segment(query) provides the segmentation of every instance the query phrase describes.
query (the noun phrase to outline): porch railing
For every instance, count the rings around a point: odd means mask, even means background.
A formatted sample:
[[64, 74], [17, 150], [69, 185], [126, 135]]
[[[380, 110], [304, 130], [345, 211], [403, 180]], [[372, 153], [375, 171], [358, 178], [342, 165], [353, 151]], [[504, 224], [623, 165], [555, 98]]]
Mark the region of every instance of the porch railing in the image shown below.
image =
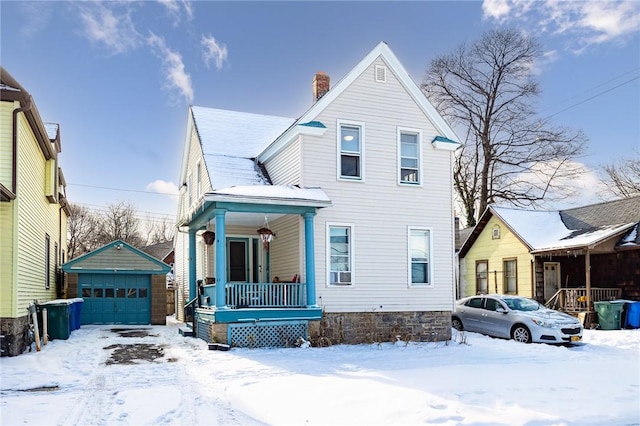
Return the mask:
[[306, 307], [306, 285], [303, 283], [286, 283], [227, 283], [225, 287], [226, 289], [226, 304], [231, 307], [236, 308], [268, 308], [291, 307]]
[[[583, 287], [579, 288], [563, 288], [558, 290], [545, 304], [547, 307], [572, 313], [587, 311], [586, 288]], [[616, 300], [621, 297], [622, 290], [617, 288], [595, 288], [591, 287], [591, 302]]]

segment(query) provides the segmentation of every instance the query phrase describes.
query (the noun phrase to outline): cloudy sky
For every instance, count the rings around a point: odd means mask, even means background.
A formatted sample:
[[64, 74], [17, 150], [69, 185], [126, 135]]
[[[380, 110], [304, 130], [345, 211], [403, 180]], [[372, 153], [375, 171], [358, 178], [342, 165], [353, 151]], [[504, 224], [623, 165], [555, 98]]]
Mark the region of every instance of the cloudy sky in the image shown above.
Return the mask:
[[98, 210], [121, 201], [132, 202], [144, 217], [155, 218], [171, 217], [175, 214], [176, 192], [188, 104], [296, 118], [311, 105], [311, 81], [316, 71], [326, 71], [336, 83], [381, 40], [386, 41], [416, 82], [421, 82], [430, 60], [476, 38], [490, 28], [513, 27], [538, 37], [546, 54], [536, 68], [543, 93], [536, 106], [542, 116], [551, 117], [555, 124], [583, 130], [590, 139], [587, 155], [579, 159], [586, 169], [582, 183], [589, 192], [594, 187], [599, 166], [640, 154], [640, 2], [491, 0], [468, 2], [268, 2], [160, 1], [51, 2], [3, 2], [1, 16], [1, 65], [31, 93], [44, 121], [60, 123], [63, 150], [61, 160], [68, 185], [68, 199]]

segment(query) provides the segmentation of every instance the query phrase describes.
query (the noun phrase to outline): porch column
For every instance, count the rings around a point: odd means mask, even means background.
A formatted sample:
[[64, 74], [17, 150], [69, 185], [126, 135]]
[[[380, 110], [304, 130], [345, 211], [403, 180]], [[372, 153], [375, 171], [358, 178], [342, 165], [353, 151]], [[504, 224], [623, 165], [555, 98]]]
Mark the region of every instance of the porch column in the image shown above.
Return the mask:
[[188, 234], [189, 244], [189, 299], [187, 302], [191, 300], [197, 296], [196, 275], [196, 230], [189, 228]]
[[591, 283], [591, 275], [590, 271], [591, 267], [590, 262], [590, 251], [588, 246], [585, 253], [585, 276], [586, 298], [586, 306], [588, 311], [592, 311]]
[[222, 209], [215, 209], [215, 243], [216, 247], [215, 254], [215, 268], [216, 290], [216, 309], [226, 309], [226, 241], [225, 218], [226, 210]]
[[307, 306], [310, 307], [317, 307], [316, 298], [315, 268], [314, 231], [314, 219], [315, 213], [304, 213], [305, 229], [305, 264], [306, 274]]

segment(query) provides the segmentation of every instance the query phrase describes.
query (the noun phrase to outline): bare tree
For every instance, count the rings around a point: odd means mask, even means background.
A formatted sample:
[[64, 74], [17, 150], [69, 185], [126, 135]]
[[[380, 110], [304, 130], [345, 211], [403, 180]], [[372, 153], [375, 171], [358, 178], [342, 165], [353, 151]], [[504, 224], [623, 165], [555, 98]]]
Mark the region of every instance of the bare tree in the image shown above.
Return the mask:
[[90, 251], [97, 247], [97, 226], [96, 228], [97, 219], [94, 213], [87, 208], [76, 204], [69, 204], [70, 215], [67, 223], [69, 237], [67, 247], [67, 252], [70, 260], [74, 258]]
[[161, 221], [153, 220], [148, 217], [146, 221], [145, 229], [146, 233], [146, 245], [150, 245], [172, 240], [174, 235], [174, 228], [173, 224], [166, 219], [162, 219]]
[[100, 216], [97, 220], [99, 245], [103, 245], [116, 240], [121, 240], [135, 247], [140, 247], [144, 246], [145, 241], [141, 236], [139, 230], [139, 222], [136, 216], [136, 208], [131, 204], [123, 202], [117, 204], [109, 204], [105, 213]]
[[471, 227], [489, 203], [505, 201], [518, 206], [535, 205], [544, 199], [548, 200], [553, 196], [566, 196], [567, 189], [559, 183], [564, 179], [578, 174], [580, 170], [570, 160], [581, 154], [586, 140], [582, 132], [552, 126], [548, 119], [537, 118], [532, 102], [540, 93], [532, 71], [540, 55], [540, 48], [536, 40], [513, 30], [491, 30], [470, 46], [462, 45], [452, 53], [435, 58], [427, 71], [421, 87], [440, 112], [457, 128], [462, 128], [466, 135], [463, 147], [458, 151], [454, 168], [454, 186], [463, 207], [467, 224]]
[[605, 165], [604, 169], [606, 176], [603, 182], [610, 192], [619, 197], [629, 198], [635, 196], [640, 196], [640, 157], [621, 161], [616, 164]]

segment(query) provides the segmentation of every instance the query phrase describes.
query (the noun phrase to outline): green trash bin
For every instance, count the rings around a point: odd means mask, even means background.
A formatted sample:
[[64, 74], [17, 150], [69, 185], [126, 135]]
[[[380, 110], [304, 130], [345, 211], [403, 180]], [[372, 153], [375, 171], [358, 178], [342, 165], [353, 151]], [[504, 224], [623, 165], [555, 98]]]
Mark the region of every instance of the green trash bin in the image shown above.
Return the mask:
[[601, 301], [597, 302], [594, 302], [594, 308], [598, 315], [598, 322], [602, 330], [619, 330], [621, 327], [621, 320], [624, 303], [620, 303], [605, 301]]
[[47, 333], [50, 339], [61, 339], [65, 340], [69, 338], [71, 331], [71, 312], [70, 305], [67, 300], [60, 299], [51, 301], [41, 304], [41, 308], [47, 310]]

